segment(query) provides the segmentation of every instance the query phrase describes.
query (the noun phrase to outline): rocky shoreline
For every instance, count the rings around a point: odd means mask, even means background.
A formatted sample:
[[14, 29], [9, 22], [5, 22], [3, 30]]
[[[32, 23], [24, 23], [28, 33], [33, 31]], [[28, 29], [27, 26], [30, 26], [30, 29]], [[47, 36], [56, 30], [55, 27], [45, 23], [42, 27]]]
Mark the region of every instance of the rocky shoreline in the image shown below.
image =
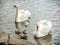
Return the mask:
[[3, 32], [4, 33], [0, 33], [0, 45], [33, 45], [33, 44], [28, 42], [28, 40], [23, 39], [19, 39], [12, 37], [10, 37], [7, 33]]

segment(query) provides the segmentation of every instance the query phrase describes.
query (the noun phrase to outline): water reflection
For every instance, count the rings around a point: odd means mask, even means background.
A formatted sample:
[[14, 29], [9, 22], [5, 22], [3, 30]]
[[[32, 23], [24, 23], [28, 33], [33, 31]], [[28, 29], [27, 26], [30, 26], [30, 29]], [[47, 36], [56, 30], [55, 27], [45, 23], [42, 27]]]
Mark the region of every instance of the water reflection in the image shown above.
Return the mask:
[[52, 35], [51, 34], [47, 34], [49, 35], [36, 39], [35, 40], [38, 44], [39, 45], [52, 45], [51, 40], [52, 42]]
[[25, 22], [15, 22], [15, 26], [17, 30], [18, 28], [18, 31], [21, 27], [25, 27]]

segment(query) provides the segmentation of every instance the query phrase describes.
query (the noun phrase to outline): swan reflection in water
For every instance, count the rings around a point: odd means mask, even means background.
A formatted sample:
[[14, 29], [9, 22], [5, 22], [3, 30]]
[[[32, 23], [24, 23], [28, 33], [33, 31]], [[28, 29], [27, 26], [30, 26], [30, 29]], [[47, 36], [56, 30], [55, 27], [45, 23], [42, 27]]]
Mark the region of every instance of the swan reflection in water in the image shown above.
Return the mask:
[[40, 38], [34, 38], [38, 45], [52, 45], [52, 36], [53, 35], [49, 34], [45, 36]]

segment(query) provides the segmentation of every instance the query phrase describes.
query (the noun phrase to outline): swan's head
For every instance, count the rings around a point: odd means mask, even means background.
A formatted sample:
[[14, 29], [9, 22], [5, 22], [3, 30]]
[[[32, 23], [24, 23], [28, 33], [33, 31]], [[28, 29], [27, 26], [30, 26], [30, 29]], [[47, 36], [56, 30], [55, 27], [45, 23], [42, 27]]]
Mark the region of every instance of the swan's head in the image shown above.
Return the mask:
[[12, 6], [14, 7], [12, 8], [15, 8], [20, 7], [18, 6], [20, 5], [16, 4]]
[[16, 8], [18, 6], [14, 5], [13, 4], [13, 8]]

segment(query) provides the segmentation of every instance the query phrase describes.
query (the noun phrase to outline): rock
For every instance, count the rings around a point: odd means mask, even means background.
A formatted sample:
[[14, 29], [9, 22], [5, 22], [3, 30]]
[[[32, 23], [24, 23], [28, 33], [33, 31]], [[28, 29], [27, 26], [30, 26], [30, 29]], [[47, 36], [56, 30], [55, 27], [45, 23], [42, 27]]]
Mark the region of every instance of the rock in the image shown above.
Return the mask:
[[21, 39], [23, 39], [27, 40], [27, 35], [21, 35]]
[[23, 39], [27, 40], [27, 30], [22, 31], [18, 30], [15, 30], [15, 34], [16, 34], [21, 38], [19, 39]]
[[4, 44], [3, 43], [7, 44], [8, 43], [8, 39], [9, 37], [7, 33], [3, 32], [4, 33], [0, 33], [0, 44]]
[[6, 33], [0, 33], [0, 45], [32, 45], [32, 43], [29, 43], [28, 40], [24, 40], [24, 36], [23, 38], [22, 36], [23, 39], [19, 39], [17, 38], [11, 37]]
[[21, 35], [21, 31], [19, 30], [15, 30], [15, 34], [19, 35], [20, 33]]
[[27, 40], [27, 30], [23, 30], [25, 31], [22, 31], [21, 35], [20, 33], [21, 39], [23, 39]]
[[54, 45], [56, 44], [51, 44]]
[[26, 35], [27, 34], [27, 30], [24, 30], [23, 33], [24, 34]]
[[27, 40], [21, 39], [14, 38], [10, 38], [9, 40], [9, 44], [12, 45], [30, 45], [30, 44]]

